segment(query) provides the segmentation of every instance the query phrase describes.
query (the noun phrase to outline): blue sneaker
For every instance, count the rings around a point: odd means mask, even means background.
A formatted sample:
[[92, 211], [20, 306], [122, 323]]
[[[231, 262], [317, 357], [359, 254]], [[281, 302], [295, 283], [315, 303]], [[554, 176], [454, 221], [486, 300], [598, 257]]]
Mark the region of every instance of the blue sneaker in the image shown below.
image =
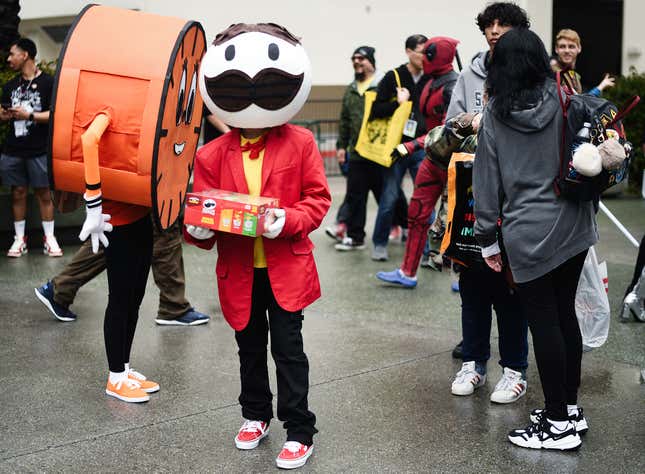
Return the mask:
[[192, 326], [204, 324], [208, 323], [210, 319], [208, 315], [198, 312], [192, 308], [178, 318], [170, 320], [162, 319], [158, 318], [154, 321], [159, 325], [169, 325], [188, 326]]
[[48, 281], [45, 285], [34, 289], [36, 297], [46, 306], [56, 319], [66, 322], [74, 321], [77, 319], [77, 315], [65, 307], [59, 304], [54, 301], [54, 291], [52, 282]]
[[406, 288], [410, 288], [411, 289], [417, 286], [417, 277], [408, 277], [404, 275], [400, 269], [398, 269], [388, 272], [377, 272], [376, 277], [380, 280]]

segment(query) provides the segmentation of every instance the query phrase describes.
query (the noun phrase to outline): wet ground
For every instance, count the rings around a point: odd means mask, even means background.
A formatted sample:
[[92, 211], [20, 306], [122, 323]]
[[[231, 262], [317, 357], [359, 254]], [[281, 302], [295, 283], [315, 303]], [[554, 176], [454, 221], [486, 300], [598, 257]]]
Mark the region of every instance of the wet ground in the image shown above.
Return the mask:
[[[373, 277], [377, 271], [394, 269], [404, 253], [401, 244], [390, 244], [390, 263], [371, 262], [368, 250], [339, 254], [321, 228], [312, 235], [324, 296], [305, 311], [304, 343], [310, 362], [310, 407], [317, 414], [319, 433], [315, 439], [315, 451], [303, 472], [645, 472], [645, 385], [640, 382], [640, 369], [645, 367], [645, 324], [618, 322], [618, 309], [636, 258], [635, 249], [603, 215], [599, 216], [601, 239], [596, 251], [608, 264], [612, 320], [608, 343], [584, 356], [580, 401], [591, 426], [580, 451], [573, 453], [536, 452], [515, 447], [506, 440], [507, 431], [527, 424], [529, 411], [543, 404], [538, 374], [531, 357], [528, 394], [513, 405], [492, 405], [488, 398], [502, 371], [497, 364], [496, 333], [487, 384], [468, 398], [450, 395], [450, 382], [461, 364], [449, 355], [460, 338], [459, 297], [450, 291], [450, 275], [421, 269], [417, 290], [404, 290], [383, 286]], [[236, 347], [232, 331], [220, 316], [213, 274], [216, 254], [185, 246], [188, 297], [197, 309], [213, 315], [212, 323], [195, 328], [155, 326], [158, 292], [150, 277], [131, 358], [134, 367], [162, 385], [147, 404], [126, 404], [103, 394], [107, 371], [101, 323], [106, 302], [106, 280], [104, 274], [83, 287], [72, 309], [80, 316], [75, 323], [60, 323], [49, 315], [32, 291], [59, 271], [77, 247], [69, 245], [62, 259], [48, 259], [34, 247], [28, 255], [15, 261], [0, 257], [0, 435], [0, 472], [112, 472], [122, 469], [161, 472], [275, 472], [274, 459], [286, 437], [280, 423], [274, 420], [269, 437], [253, 452], [240, 452], [232, 442], [241, 420], [237, 399], [239, 389]], [[605, 203], [639, 240], [645, 231], [645, 200], [621, 199]], [[343, 178], [330, 178], [335, 203], [323, 226], [331, 224], [344, 190]], [[370, 202], [367, 233], [371, 233], [376, 204]]]

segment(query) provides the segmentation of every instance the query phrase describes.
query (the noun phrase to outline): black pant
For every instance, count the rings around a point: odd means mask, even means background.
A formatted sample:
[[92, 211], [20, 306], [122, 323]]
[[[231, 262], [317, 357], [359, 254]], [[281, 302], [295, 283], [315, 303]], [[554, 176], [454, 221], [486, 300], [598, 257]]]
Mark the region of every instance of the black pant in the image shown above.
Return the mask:
[[104, 253], [106, 262], [109, 294], [104, 323], [104, 334], [109, 370], [113, 372], [123, 372], [125, 368], [124, 363], [129, 362], [130, 352], [138, 318], [139, 308], [144, 296], [151, 262], [153, 244], [151, 219], [147, 215], [134, 223], [114, 227], [113, 231], [108, 234], [109, 244]]
[[269, 329], [271, 338], [271, 352], [276, 366], [278, 393], [277, 411], [279, 419], [285, 422], [284, 427], [287, 431], [287, 440], [309, 445], [313, 444], [313, 435], [318, 432], [315, 427], [316, 416], [308, 409], [308, 360], [303, 350], [303, 341], [301, 332], [303, 316], [302, 311], [290, 312], [283, 309], [278, 305], [273, 294], [266, 269], [255, 269], [252, 293], [252, 305], [249, 323], [242, 331], [236, 332], [235, 337], [239, 348], [241, 387], [239, 401], [242, 407], [242, 414], [245, 419], [269, 422], [273, 418], [272, 401], [272, 394], [270, 389], [267, 362], [267, 346]]
[[582, 339], [575, 311], [575, 297], [578, 283], [587, 252], [585, 250], [550, 272], [532, 281], [518, 284], [521, 302], [532, 334], [535, 356], [545, 398], [546, 413], [549, 419], [560, 421], [568, 420], [566, 404], [576, 404], [581, 372]]
[[626, 290], [625, 295], [626, 296], [633, 290], [641, 275], [645, 264], [645, 237], [644, 235], [640, 243], [636, 264], [634, 272], [633, 278]]
[[348, 219], [349, 209], [349, 207], [347, 203], [347, 190], [343, 201], [341, 205], [338, 210], [335, 223], [341, 223], [346, 224]]
[[408, 227], [408, 201], [406, 196], [403, 190], [399, 188], [399, 194], [395, 206], [394, 210], [394, 214], [392, 224], [394, 226], [400, 226], [405, 229], [409, 228]]
[[459, 288], [461, 299], [462, 312], [463, 362], [474, 361], [483, 369], [490, 356], [490, 339], [492, 319], [491, 307], [495, 308], [499, 338], [500, 365], [523, 373], [528, 365], [527, 321], [520, 307], [519, 297], [510, 290], [503, 273], [496, 273], [486, 266], [475, 264], [459, 272]]
[[348, 207], [347, 218], [347, 235], [356, 242], [364, 242], [365, 236], [366, 209], [368, 196], [371, 190], [377, 202], [379, 201], [382, 189], [384, 168], [374, 162], [362, 158], [350, 161], [347, 182], [346, 202]]
[[[153, 226], [153, 253], [151, 267], [154, 279], [159, 291], [159, 304], [157, 318], [165, 320], [175, 320], [193, 308], [185, 296], [185, 278], [182, 245], [182, 226], [179, 219], [175, 224], [163, 232]], [[92, 251], [89, 238], [74, 255], [72, 259], [61, 272], [52, 279], [54, 290], [54, 301], [66, 307], [73, 304], [78, 291], [81, 287], [105, 270], [106, 266], [103, 247], [95, 255]]]

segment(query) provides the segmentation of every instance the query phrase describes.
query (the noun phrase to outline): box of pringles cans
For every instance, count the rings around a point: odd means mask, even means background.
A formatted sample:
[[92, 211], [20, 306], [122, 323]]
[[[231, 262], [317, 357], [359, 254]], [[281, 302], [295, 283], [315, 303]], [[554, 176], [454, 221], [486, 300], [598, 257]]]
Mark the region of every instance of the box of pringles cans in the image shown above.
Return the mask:
[[214, 189], [197, 192], [187, 193], [184, 223], [219, 231], [254, 237], [261, 235], [264, 231], [265, 214], [268, 209], [280, 207], [278, 198], [260, 197], [254, 197], [244, 194]]

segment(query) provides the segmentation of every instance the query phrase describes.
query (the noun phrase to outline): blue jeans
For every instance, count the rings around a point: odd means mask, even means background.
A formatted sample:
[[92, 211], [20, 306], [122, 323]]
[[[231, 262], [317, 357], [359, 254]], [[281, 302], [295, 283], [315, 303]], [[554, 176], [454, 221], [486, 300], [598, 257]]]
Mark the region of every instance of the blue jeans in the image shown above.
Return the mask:
[[511, 292], [505, 278], [504, 273], [497, 273], [487, 267], [472, 266], [462, 270], [459, 275], [459, 288], [462, 306], [463, 362], [475, 361], [478, 373], [486, 374], [486, 363], [490, 357], [490, 338], [492, 318], [491, 307], [494, 307], [497, 319], [499, 338], [500, 365], [524, 373], [528, 365], [527, 320], [522, 311], [519, 297]]
[[406, 171], [410, 172], [413, 182], [421, 163], [425, 156], [425, 150], [420, 150], [407, 157], [397, 160], [390, 168], [385, 169], [382, 191], [372, 239], [374, 246], [386, 246], [393, 220], [395, 207], [402, 181]]

